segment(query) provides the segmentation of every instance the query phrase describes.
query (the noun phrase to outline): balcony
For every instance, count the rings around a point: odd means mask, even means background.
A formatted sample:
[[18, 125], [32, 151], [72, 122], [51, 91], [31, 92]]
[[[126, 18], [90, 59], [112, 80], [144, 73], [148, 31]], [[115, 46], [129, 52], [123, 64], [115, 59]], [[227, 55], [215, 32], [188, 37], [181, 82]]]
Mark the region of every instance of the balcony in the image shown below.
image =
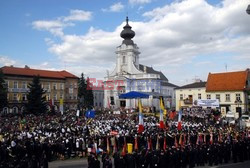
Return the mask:
[[185, 99], [183, 100], [185, 104], [193, 104], [193, 100], [191, 99]]

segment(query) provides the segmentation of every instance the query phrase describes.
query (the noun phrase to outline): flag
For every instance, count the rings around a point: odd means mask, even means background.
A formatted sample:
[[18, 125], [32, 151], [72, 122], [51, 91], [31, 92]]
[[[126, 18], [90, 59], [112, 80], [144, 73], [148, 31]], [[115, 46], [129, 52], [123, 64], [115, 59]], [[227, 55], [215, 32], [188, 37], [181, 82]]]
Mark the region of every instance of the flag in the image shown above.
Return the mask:
[[138, 101], [139, 113], [142, 113], [142, 104], [140, 98]]
[[107, 106], [110, 110], [110, 100], [108, 96], [107, 99]]
[[110, 148], [108, 136], [106, 140], [107, 142], [107, 154], [111, 153], [110, 152]]
[[161, 96], [160, 101], [160, 114], [159, 127], [162, 129], [164, 129], [165, 125], [164, 127], [163, 114], [164, 109], [165, 110], [162, 98]]
[[199, 133], [197, 134], [196, 145], [199, 145]]
[[164, 141], [163, 148], [165, 152], [167, 147], [166, 137], [164, 137]]
[[113, 154], [117, 152], [117, 151], [116, 138], [114, 141], [113, 152]]
[[60, 108], [59, 106], [61, 114], [63, 115], [63, 109], [64, 111], [63, 106], [63, 99], [60, 99], [59, 104], [60, 102]]
[[177, 137], [175, 134], [175, 147], [178, 148], [178, 144]]
[[183, 146], [182, 135], [182, 133], [179, 138], [179, 145], [182, 146]]
[[95, 118], [95, 110], [89, 110], [85, 113], [85, 117], [90, 118]]
[[203, 138], [205, 139], [203, 140], [206, 145], [206, 135], [205, 133]]
[[147, 150], [151, 150], [152, 148], [152, 141], [150, 137], [148, 137], [147, 148]]
[[159, 135], [157, 135], [156, 150], [159, 150]]
[[134, 142], [134, 150], [138, 150], [138, 144], [137, 137], [135, 137]]
[[144, 130], [143, 121], [142, 106], [140, 98], [138, 101], [139, 113], [139, 121], [138, 132], [139, 134], [143, 132]]
[[163, 98], [161, 96], [160, 101], [160, 108], [163, 112], [165, 109], [163, 101]]
[[178, 116], [178, 122], [177, 129], [180, 131], [182, 128], [181, 118], [182, 116], [182, 111], [180, 109]]
[[126, 149], [127, 145], [126, 141], [126, 137], [124, 135], [124, 142], [122, 152], [122, 154], [120, 155], [125, 156], [126, 154]]
[[214, 134], [210, 133], [210, 144], [213, 144], [213, 135]]

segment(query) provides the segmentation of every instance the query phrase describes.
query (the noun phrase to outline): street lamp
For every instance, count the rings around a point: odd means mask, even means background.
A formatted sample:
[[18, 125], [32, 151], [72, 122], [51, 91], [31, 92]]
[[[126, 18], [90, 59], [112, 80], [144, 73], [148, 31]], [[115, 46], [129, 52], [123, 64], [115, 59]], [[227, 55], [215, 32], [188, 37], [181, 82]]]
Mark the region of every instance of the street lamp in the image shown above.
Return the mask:
[[246, 10], [246, 11], [250, 16], [250, 4], [249, 4]]

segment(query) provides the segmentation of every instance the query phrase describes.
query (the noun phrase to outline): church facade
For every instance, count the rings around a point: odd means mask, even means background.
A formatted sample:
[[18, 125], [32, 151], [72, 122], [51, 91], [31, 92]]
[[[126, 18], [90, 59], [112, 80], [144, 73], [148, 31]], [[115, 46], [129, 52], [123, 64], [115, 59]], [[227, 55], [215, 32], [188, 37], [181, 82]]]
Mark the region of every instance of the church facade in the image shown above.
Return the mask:
[[162, 72], [154, 70], [153, 68], [139, 63], [139, 58], [140, 52], [138, 46], [134, 43], [132, 39], [135, 35], [135, 32], [130, 28], [132, 28], [128, 23], [128, 18], [126, 18], [126, 24], [123, 29], [120, 35], [124, 40], [123, 40], [121, 45], [117, 47], [116, 52], [116, 66], [113, 72], [107, 75], [104, 80], [104, 107], [108, 108], [111, 107], [115, 109], [120, 107], [129, 108], [133, 108], [137, 107], [137, 100], [133, 99], [119, 99], [119, 94], [126, 93], [132, 91], [136, 91], [148, 94], [150, 95], [148, 99], [142, 99], [142, 104], [144, 107], [148, 107], [156, 109], [159, 109], [159, 98], [161, 95], [164, 99], [165, 107], [170, 108], [175, 107], [175, 93], [174, 88], [178, 87], [170, 83], [166, 77]]

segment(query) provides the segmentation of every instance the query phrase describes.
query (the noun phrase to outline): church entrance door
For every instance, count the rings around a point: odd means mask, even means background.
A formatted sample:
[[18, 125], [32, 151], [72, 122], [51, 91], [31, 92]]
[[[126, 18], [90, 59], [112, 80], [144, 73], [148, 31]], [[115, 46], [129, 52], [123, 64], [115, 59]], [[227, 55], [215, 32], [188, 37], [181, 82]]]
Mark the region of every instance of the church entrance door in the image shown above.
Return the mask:
[[124, 100], [120, 100], [120, 107], [126, 107], [126, 101]]

